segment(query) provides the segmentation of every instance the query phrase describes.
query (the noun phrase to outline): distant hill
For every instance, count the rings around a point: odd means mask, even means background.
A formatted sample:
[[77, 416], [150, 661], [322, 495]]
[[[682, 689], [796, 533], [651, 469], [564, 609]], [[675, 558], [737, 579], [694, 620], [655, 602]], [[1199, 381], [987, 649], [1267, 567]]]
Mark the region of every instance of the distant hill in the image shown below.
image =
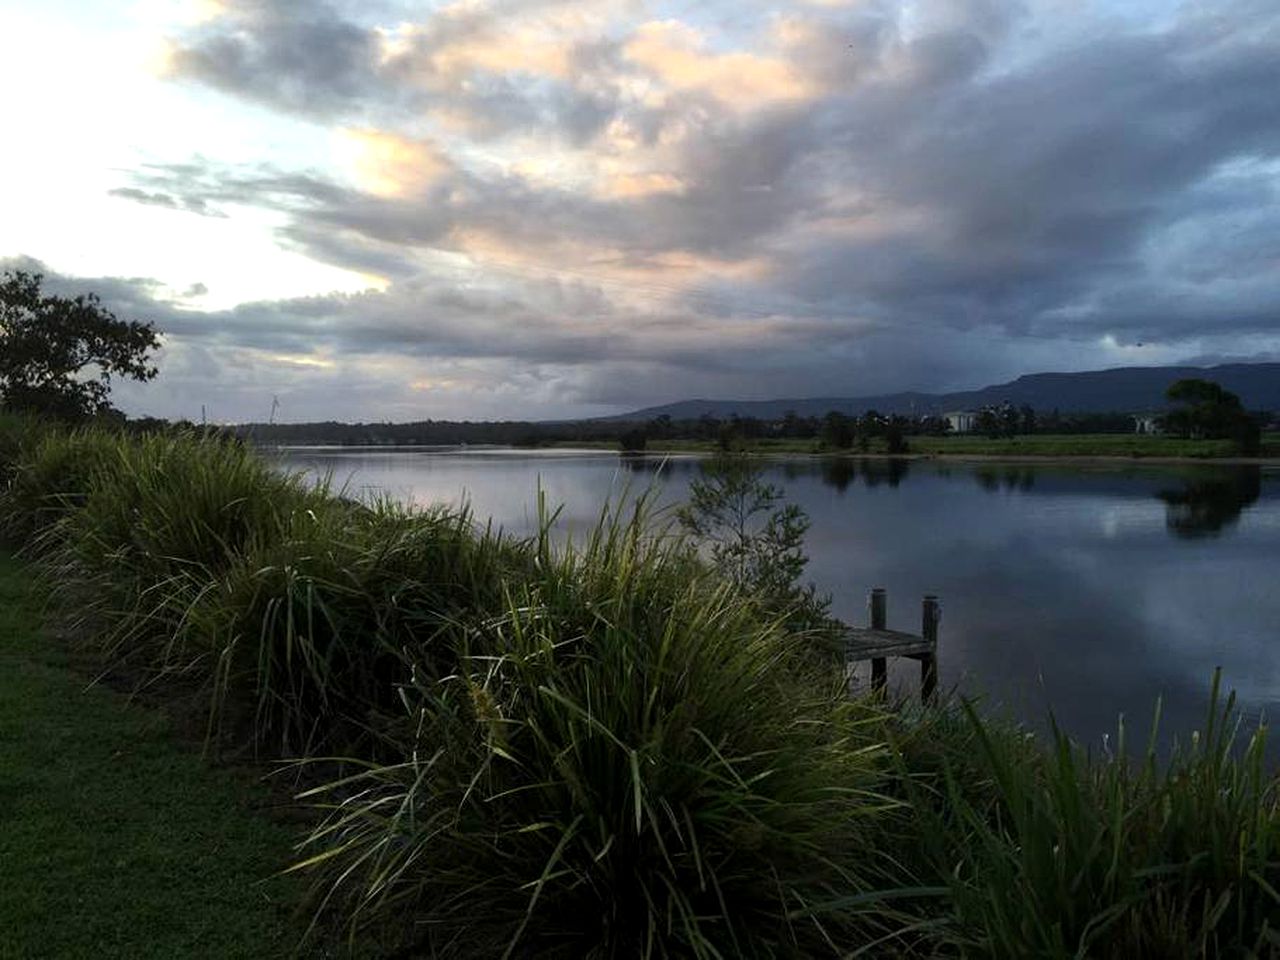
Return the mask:
[[848, 414], [860, 414], [872, 409], [885, 413], [924, 415], [975, 409], [1008, 402], [1016, 406], [1028, 405], [1039, 411], [1084, 412], [1126, 412], [1155, 411], [1165, 407], [1164, 391], [1175, 380], [1194, 377], [1211, 380], [1240, 396], [1248, 410], [1280, 411], [1280, 362], [1211, 366], [1130, 367], [1078, 373], [1048, 373], [1025, 375], [1010, 382], [969, 391], [940, 394], [909, 392], [852, 397], [831, 397], [753, 401], [695, 399], [647, 408], [604, 419], [623, 421], [647, 420], [664, 414], [674, 420], [733, 416], [776, 419], [792, 411], [801, 416], [819, 416], [833, 410]]

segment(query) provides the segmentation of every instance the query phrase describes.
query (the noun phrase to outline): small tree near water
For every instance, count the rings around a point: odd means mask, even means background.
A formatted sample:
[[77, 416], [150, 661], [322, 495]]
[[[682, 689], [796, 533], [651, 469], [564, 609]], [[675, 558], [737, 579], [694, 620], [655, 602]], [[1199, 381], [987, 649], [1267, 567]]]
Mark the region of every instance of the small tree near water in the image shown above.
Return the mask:
[[800, 580], [808, 559], [804, 551], [804, 539], [811, 522], [801, 507], [786, 503], [782, 489], [763, 480], [763, 467], [744, 455], [722, 455], [703, 464], [703, 476], [691, 482], [689, 502], [677, 513], [683, 529], [708, 546], [710, 561], [721, 574], [756, 599], [771, 613], [785, 614], [794, 625], [808, 627], [828, 624], [829, 599], [818, 597], [812, 584], [802, 586]]

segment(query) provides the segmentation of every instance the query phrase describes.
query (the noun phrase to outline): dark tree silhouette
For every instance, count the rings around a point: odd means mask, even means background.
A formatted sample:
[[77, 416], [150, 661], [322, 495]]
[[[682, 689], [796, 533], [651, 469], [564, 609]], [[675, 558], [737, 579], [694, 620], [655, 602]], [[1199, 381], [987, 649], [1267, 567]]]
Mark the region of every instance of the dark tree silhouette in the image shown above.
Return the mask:
[[620, 450], [625, 453], [643, 453], [647, 445], [647, 434], [643, 428], [635, 427], [622, 433], [619, 438]]
[[1181, 405], [1164, 417], [1165, 429], [1185, 437], [1234, 440], [1243, 454], [1257, 454], [1260, 444], [1260, 423], [1245, 411], [1237, 395], [1208, 380], [1192, 378], [1175, 381], [1166, 392], [1166, 398]]
[[158, 347], [158, 336], [152, 324], [118, 320], [93, 293], [72, 298], [41, 294], [42, 275], [22, 271], [5, 273], [0, 285], [0, 405], [13, 409], [28, 410], [65, 418], [81, 418], [111, 411], [109, 399], [111, 379], [114, 375], [144, 381], [153, 378], [157, 371], [148, 361], [148, 352]]

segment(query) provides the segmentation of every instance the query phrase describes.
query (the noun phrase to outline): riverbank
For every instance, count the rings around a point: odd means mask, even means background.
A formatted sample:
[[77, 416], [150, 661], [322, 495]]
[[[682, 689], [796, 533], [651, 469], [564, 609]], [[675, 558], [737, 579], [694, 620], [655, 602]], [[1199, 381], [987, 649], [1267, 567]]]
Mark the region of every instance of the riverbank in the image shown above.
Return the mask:
[[[1280, 782], [1265, 766], [1264, 730], [1239, 732], [1231, 702], [1216, 697], [1202, 732], [1172, 757], [1088, 754], [1059, 734], [1039, 740], [954, 702], [927, 711], [849, 695], [841, 672], [809, 635], [791, 630], [707, 570], [685, 541], [655, 533], [641, 510], [604, 521], [570, 548], [543, 532], [520, 541], [478, 527], [465, 512], [350, 502], [273, 470], [244, 446], [189, 432], [129, 437], [0, 421], [0, 523], [24, 541], [62, 606], [89, 614], [80, 648], [105, 668], [148, 678], [154, 692], [203, 690], [212, 743], [345, 775], [298, 796], [297, 805], [324, 805], [297, 863], [326, 896], [316, 902], [320, 921], [363, 931], [408, 926], [418, 955], [456, 957], [625, 955], [646, 944], [654, 955], [709, 956], [1220, 956], [1266, 952], [1280, 926]], [[42, 804], [50, 790], [92, 799], [102, 772], [70, 770], [68, 782], [28, 790]], [[201, 781], [177, 766], [170, 779], [192, 792]], [[65, 736], [91, 738], [76, 716], [61, 723]]]
[[[866, 448], [833, 449], [812, 440], [790, 439], [759, 439], [735, 442], [731, 448], [737, 452], [766, 456], [862, 457], [962, 461], [1029, 462], [1194, 464], [1208, 462], [1233, 465], [1280, 466], [1280, 434], [1266, 434], [1260, 456], [1240, 457], [1231, 441], [1195, 440], [1149, 436], [1100, 434], [1096, 435], [1033, 435], [1008, 438], [909, 436], [907, 452], [889, 454], [882, 439], [873, 440]], [[716, 441], [676, 439], [647, 441], [644, 453], [713, 455], [725, 449]], [[615, 442], [548, 444], [551, 449], [585, 449], [618, 450]]]

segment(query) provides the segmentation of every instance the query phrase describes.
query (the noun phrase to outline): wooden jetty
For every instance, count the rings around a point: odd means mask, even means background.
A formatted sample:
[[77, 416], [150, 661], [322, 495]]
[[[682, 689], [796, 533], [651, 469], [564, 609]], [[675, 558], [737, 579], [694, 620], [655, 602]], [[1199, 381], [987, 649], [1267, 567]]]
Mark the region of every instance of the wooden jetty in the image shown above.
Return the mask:
[[844, 637], [847, 663], [851, 678], [853, 665], [862, 661], [871, 660], [871, 689], [877, 693], [883, 693], [887, 684], [887, 658], [904, 657], [918, 660], [921, 666], [921, 698], [927, 702], [936, 697], [938, 626], [942, 615], [937, 596], [927, 594], [922, 600], [922, 629], [920, 635], [887, 629], [887, 591], [883, 588], [874, 588], [869, 595], [870, 624], [869, 628], [847, 627]]

